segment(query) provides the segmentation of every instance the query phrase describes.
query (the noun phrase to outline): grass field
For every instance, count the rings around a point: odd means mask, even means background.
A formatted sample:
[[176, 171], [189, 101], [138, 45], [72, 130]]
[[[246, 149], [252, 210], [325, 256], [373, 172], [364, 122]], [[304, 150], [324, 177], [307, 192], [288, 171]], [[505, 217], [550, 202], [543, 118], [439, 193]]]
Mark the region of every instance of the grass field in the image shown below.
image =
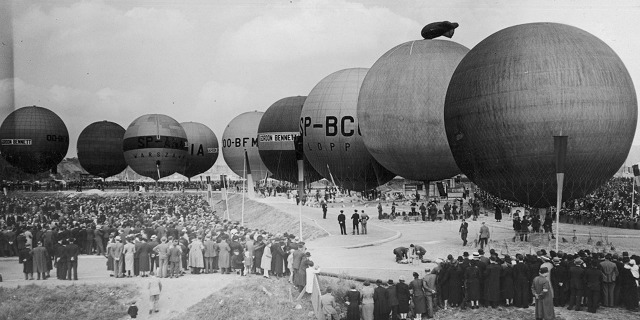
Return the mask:
[[116, 286], [104, 285], [75, 285], [50, 287], [34, 285], [28, 285], [11, 288], [0, 287], [0, 320], [45, 319], [51, 320], [58, 319], [80, 319], [109, 320], [121, 318], [127, 315], [127, 304], [138, 294], [135, 285], [120, 285]]
[[[295, 301], [299, 293], [287, 282], [286, 278], [278, 279], [265, 279], [261, 277], [247, 277], [236, 281], [219, 291], [202, 300], [182, 314], [174, 318], [174, 320], [205, 319], [244, 320], [250, 319], [271, 320], [290, 320], [311, 319], [309, 312], [313, 310], [308, 295], [299, 301]], [[301, 305], [301, 309], [296, 309], [297, 304]]]

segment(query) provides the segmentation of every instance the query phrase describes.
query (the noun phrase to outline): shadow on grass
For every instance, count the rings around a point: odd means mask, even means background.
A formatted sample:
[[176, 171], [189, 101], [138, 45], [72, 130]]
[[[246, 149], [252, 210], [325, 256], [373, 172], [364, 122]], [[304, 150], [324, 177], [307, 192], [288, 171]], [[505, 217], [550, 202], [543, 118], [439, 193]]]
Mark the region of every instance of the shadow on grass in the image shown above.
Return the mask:
[[19, 286], [15, 288], [6, 288], [0, 287], [0, 320], [11, 319], [82, 319], [109, 320], [121, 318], [127, 315], [127, 303], [137, 295], [137, 288], [133, 285], [110, 286], [106, 285], [76, 285], [49, 287], [32, 284], [25, 286]]

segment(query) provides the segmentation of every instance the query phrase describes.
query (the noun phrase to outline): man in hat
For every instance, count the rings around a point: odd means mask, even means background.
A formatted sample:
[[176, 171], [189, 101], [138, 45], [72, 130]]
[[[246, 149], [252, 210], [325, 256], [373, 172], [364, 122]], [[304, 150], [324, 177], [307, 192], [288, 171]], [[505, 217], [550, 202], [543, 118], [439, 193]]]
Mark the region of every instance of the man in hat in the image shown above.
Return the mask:
[[387, 282], [388, 304], [391, 311], [392, 320], [398, 320], [398, 309], [399, 303], [397, 295], [396, 286], [393, 280], [389, 279]]
[[603, 277], [603, 296], [602, 302], [605, 307], [614, 307], [614, 293], [615, 289], [616, 281], [619, 275], [619, 271], [615, 263], [611, 261], [612, 257], [611, 254], [607, 254], [600, 263], [602, 269]]
[[490, 237], [490, 233], [489, 229], [485, 224], [485, 222], [482, 222], [482, 224], [480, 228], [479, 236], [480, 248], [483, 249], [485, 245], [487, 245]]
[[536, 305], [535, 318], [538, 319], [551, 320], [555, 318], [553, 302], [554, 293], [548, 278], [549, 269], [543, 267], [539, 269], [539, 275], [535, 277], [532, 283], [531, 290], [534, 297]]
[[564, 307], [565, 303], [565, 294], [567, 290], [568, 276], [568, 272], [565, 266], [561, 266], [561, 259], [558, 257], [554, 257], [552, 261], [554, 267], [550, 271], [551, 282], [554, 293], [554, 306], [559, 307]]
[[167, 272], [168, 264], [169, 260], [169, 244], [167, 243], [168, 239], [165, 237], [161, 237], [161, 243], [152, 249], [157, 254], [158, 258], [158, 271], [157, 273], [159, 278], [164, 278], [168, 277]]
[[340, 210], [340, 214], [339, 214], [337, 219], [338, 219], [341, 235], [345, 235], [347, 234], [346, 229], [346, 217], [343, 212], [343, 210]]
[[360, 235], [359, 224], [360, 217], [357, 210], [354, 210], [354, 212], [351, 217], [352, 221], [352, 235], [355, 235], [357, 230], [357, 234]]
[[67, 266], [67, 280], [72, 280], [72, 274], [73, 276], [73, 280], [78, 280], [77, 272], [78, 262], [78, 255], [80, 254], [80, 250], [79, 246], [75, 244], [75, 239], [71, 238], [69, 242], [65, 249], [66, 250]]
[[570, 267], [569, 271], [570, 283], [570, 296], [569, 305], [567, 309], [571, 310], [575, 307], [576, 312], [581, 310], [581, 300], [583, 295], [584, 289], [584, 271], [582, 267], [583, 261], [579, 258], [574, 259], [574, 265]]
[[367, 234], [367, 223], [369, 219], [368, 213], [367, 215], [364, 211], [365, 210], [361, 210], [360, 219], [360, 223], [362, 228], [363, 234]]
[[461, 236], [461, 238], [463, 242], [463, 246], [466, 246], [467, 244], [468, 227], [468, 223], [466, 222], [464, 218], [463, 217], [461, 225], [459, 229], [459, 232]]

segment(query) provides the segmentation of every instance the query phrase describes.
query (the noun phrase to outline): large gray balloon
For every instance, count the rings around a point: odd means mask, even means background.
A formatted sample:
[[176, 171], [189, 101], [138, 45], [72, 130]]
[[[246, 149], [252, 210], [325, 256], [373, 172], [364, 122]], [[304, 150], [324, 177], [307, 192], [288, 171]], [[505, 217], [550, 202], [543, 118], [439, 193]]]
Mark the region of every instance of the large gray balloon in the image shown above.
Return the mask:
[[358, 102], [358, 116], [364, 142], [371, 155], [383, 166], [396, 174], [408, 179], [422, 181], [434, 181], [449, 178], [460, 172], [451, 153], [446, 137], [444, 125], [444, 101], [448, 85], [455, 68], [470, 49], [454, 42], [439, 40], [419, 40], [403, 43], [393, 48], [379, 58], [368, 72], [361, 87]]
[[126, 162], [136, 173], [157, 180], [177, 172], [182, 174], [186, 165], [187, 145], [187, 137], [185, 131], [176, 120], [168, 116], [160, 114], [147, 114], [135, 119], [129, 126], [124, 134], [123, 147]]
[[204, 124], [196, 122], [185, 122], [180, 124], [185, 131], [188, 141], [188, 151], [186, 165], [183, 175], [189, 178], [205, 172], [215, 164], [219, 154], [218, 142], [217, 138], [212, 130]]
[[350, 190], [361, 191], [372, 189], [392, 179], [395, 175], [384, 168], [372, 157], [365, 147], [358, 124], [357, 109], [357, 104], [360, 87], [368, 69], [362, 68], [355, 68], [338, 71], [322, 79], [310, 92], [302, 108], [300, 128], [304, 143], [304, 153], [314, 168], [324, 177], [329, 180], [334, 179], [337, 185]]
[[231, 170], [240, 177], [244, 177], [246, 172], [245, 159], [245, 149], [249, 159], [249, 163], [253, 180], [256, 181], [263, 179], [270, 175], [269, 171], [262, 161], [259, 154], [257, 133], [259, 124], [264, 112], [253, 111], [241, 114], [234, 118], [227, 126], [222, 137], [222, 151], [224, 159]]
[[568, 139], [563, 198], [567, 201], [584, 196], [612, 177], [625, 161], [635, 133], [638, 113], [636, 95], [632, 80], [624, 64], [612, 49], [601, 40], [581, 29], [557, 23], [531, 23], [506, 28], [491, 35], [474, 47], [462, 60], [454, 73], [447, 92], [444, 113], [447, 136], [453, 154], [460, 169], [481, 188], [499, 197], [537, 207], [546, 207], [556, 204], [556, 179], [553, 135], [567, 135]]

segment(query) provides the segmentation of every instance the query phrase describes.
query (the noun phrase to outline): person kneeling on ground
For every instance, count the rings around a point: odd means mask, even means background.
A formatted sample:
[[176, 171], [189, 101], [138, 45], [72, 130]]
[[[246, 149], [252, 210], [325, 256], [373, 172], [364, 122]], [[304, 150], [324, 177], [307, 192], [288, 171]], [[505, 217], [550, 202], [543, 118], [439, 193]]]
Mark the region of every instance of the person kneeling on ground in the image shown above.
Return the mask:
[[412, 250], [413, 255], [417, 255], [420, 260], [423, 260], [423, 258], [426, 253], [426, 249], [423, 247], [419, 245], [417, 245], [411, 244], [410, 246]]
[[396, 258], [396, 262], [399, 263], [399, 262], [408, 258], [407, 254], [409, 249], [405, 247], [398, 247], [393, 250], [394, 255], [395, 253]]

